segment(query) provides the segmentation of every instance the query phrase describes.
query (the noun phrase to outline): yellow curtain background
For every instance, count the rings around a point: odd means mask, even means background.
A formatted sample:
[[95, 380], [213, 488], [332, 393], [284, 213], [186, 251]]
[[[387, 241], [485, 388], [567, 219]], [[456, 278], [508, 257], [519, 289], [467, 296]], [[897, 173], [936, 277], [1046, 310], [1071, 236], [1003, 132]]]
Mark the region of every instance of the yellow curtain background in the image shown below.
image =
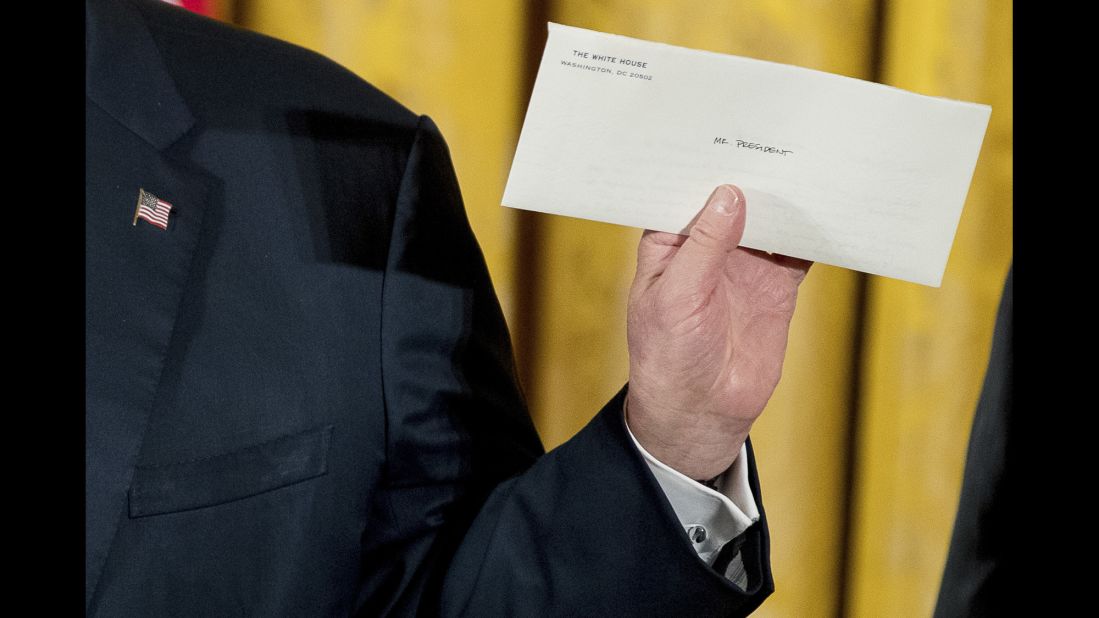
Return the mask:
[[448, 140], [470, 218], [483, 249], [511, 329], [532, 413], [548, 449], [576, 433], [626, 380], [625, 301], [634, 266], [638, 229], [503, 209], [499, 204], [546, 33], [546, 20], [675, 44], [793, 64], [886, 83], [925, 94], [991, 104], [992, 116], [942, 287], [934, 289], [816, 264], [801, 291], [782, 382], [753, 433], [772, 536], [776, 592], [756, 613], [762, 616], [930, 616], [951, 532], [972, 415], [985, 369], [996, 306], [1012, 252], [1012, 3], [998, 0], [764, 0], [751, 1], [670, 0], [220, 0], [218, 17], [299, 44], [333, 58], [415, 111], [432, 116]]

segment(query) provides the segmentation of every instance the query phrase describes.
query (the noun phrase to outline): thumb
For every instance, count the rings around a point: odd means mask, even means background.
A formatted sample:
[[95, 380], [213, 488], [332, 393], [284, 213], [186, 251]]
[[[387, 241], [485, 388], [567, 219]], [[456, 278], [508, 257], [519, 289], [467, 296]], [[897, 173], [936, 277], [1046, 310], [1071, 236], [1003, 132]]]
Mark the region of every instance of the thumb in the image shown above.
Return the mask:
[[728, 254], [738, 246], [743, 235], [746, 220], [745, 213], [746, 200], [741, 190], [733, 185], [725, 184], [715, 189], [689, 231], [689, 236], [677, 253], [665, 273], [673, 282], [697, 293], [708, 290], [716, 284], [723, 270]]

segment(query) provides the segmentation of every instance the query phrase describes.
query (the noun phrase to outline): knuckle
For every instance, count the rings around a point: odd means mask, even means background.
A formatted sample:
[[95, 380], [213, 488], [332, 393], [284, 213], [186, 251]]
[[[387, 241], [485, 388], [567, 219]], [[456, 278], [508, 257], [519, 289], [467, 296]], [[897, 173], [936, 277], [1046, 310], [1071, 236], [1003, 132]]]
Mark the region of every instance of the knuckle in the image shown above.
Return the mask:
[[792, 311], [796, 305], [797, 287], [789, 280], [785, 278], [773, 278], [763, 281], [759, 288], [758, 295], [760, 307], [768, 310], [785, 312]]
[[724, 235], [720, 229], [712, 223], [704, 219], [698, 222], [691, 231], [689, 238], [697, 244], [712, 250], [723, 247], [724, 243]]

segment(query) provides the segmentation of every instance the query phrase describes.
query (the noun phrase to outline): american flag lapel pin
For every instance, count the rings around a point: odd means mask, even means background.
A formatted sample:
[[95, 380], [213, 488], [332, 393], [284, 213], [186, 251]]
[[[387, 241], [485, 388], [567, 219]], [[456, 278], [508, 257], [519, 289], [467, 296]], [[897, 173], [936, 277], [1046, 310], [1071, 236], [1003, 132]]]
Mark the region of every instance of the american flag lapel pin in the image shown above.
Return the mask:
[[139, 194], [133, 220], [133, 225], [136, 226], [138, 220], [142, 219], [163, 230], [167, 230], [169, 215], [172, 208], [171, 204], [159, 198], [155, 195], [139, 187]]

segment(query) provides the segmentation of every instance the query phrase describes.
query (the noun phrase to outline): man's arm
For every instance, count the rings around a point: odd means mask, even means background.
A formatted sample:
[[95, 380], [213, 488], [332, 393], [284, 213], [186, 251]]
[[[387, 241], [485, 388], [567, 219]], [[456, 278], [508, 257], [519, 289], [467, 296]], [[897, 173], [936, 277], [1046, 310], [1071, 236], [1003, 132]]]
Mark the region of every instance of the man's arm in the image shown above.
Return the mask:
[[[698, 555], [669, 502], [629, 438], [619, 410], [628, 389], [624, 389], [576, 436], [538, 461], [527, 473], [508, 481], [492, 494], [457, 554], [444, 589], [444, 615], [654, 615], [743, 616], [757, 607], [773, 590], [768, 558], [768, 534], [764, 516], [743, 533], [740, 552], [747, 576], [744, 590], [716, 571]], [[748, 464], [755, 499], [760, 499], [754, 459], [749, 449]]]
[[748, 441], [741, 445], [737, 458], [729, 469], [705, 483], [693, 480], [654, 457], [640, 444], [630, 430], [627, 420], [626, 427], [633, 444], [642, 455], [671, 505], [680, 523], [700, 558], [742, 588], [748, 587], [747, 575], [739, 550], [739, 543], [744, 532], [761, 517], [749, 483], [748, 464]]
[[[572, 439], [545, 456], [518, 388], [507, 330], [482, 257], [468, 224], [445, 144], [432, 121], [423, 118], [410, 153], [395, 214], [383, 296], [383, 361], [388, 443], [384, 488], [376, 495], [364, 538], [363, 585], [357, 604], [364, 614], [521, 615], [582, 615], [606, 611], [646, 614], [740, 615], [753, 610], [773, 589], [768, 562], [768, 537], [751, 448], [746, 449], [749, 483], [761, 517], [744, 532], [739, 546], [747, 577], [743, 590], [700, 559], [656, 478], [629, 435], [622, 412], [626, 387]], [[741, 443], [729, 445], [734, 460]]]

